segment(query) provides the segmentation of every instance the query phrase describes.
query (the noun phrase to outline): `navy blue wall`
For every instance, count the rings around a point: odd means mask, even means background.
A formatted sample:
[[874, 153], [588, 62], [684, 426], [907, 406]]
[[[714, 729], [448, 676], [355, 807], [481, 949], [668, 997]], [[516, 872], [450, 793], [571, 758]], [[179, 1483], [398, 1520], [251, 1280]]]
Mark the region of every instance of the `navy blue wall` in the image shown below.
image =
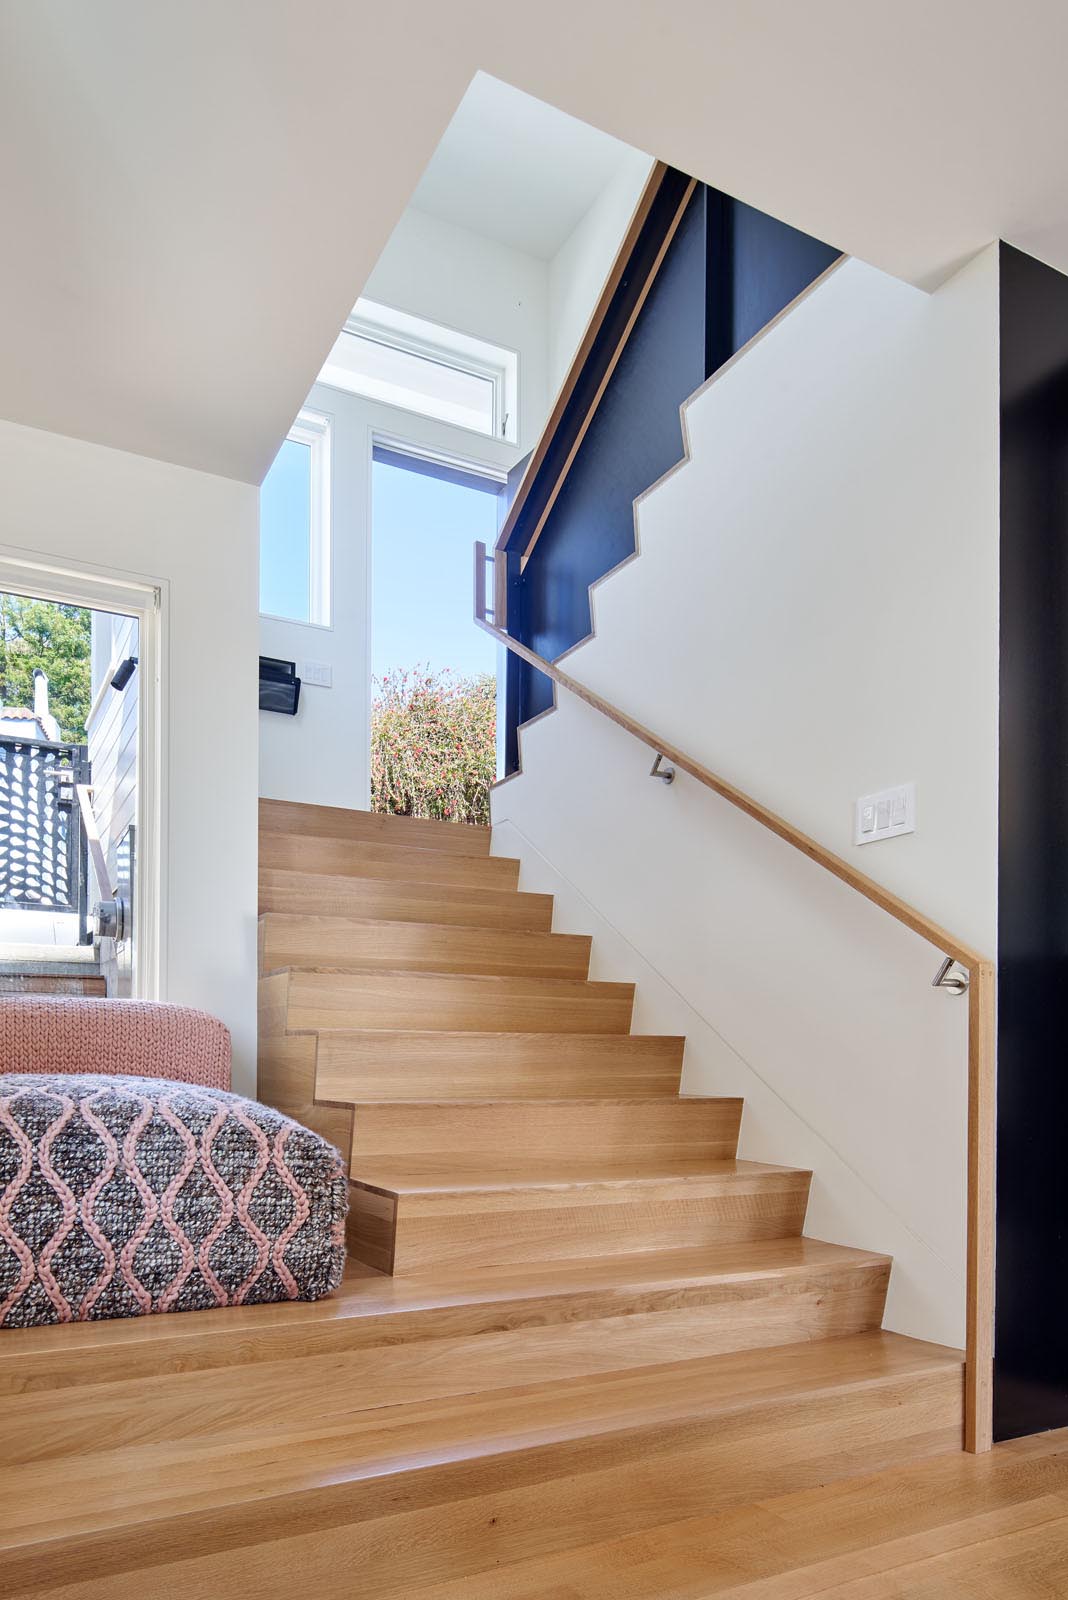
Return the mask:
[[[519, 583], [520, 638], [550, 660], [590, 632], [588, 586], [634, 551], [633, 499], [682, 457], [679, 406], [704, 379], [705, 234], [704, 193], [699, 188], [691, 201]], [[530, 671], [521, 691], [521, 716], [524, 721], [551, 703], [551, 687], [544, 675]]]
[[[634, 552], [633, 500], [678, 462], [683, 452], [679, 407], [708, 376], [837, 258], [837, 251], [714, 190], [698, 185], [570, 470], [522, 574], [516, 574], [510, 600], [509, 625], [525, 643], [551, 660], [590, 633], [588, 586]], [[523, 722], [552, 704], [551, 683], [541, 674], [509, 658], [509, 703]], [[539, 504], [535, 494], [525, 522], [515, 530], [514, 544], [522, 549]], [[507, 745], [509, 770], [514, 770], [514, 730], [509, 725]], [[553, 462], [542, 471], [548, 485], [554, 480]], [[665, 192], [664, 212], [673, 201], [677, 188]], [[684, 182], [684, 175], [671, 172], [672, 185]], [[650, 239], [641, 245], [648, 260]]]
[[1013, 248], [1002, 245], [1000, 284], [1001, 418], [1001, 614], [998, 1070], [995, 1438], [1068, 1425], [1068, 1163], [1064, 1157], [1068, 1122], [1068, 780], [1068, 277]]
[[709, 313], [707, 321], [707, 372], [712, 373], [754, 336], [838, 257], [839, 251], [731, 197], [710, 190], [708, 206]]

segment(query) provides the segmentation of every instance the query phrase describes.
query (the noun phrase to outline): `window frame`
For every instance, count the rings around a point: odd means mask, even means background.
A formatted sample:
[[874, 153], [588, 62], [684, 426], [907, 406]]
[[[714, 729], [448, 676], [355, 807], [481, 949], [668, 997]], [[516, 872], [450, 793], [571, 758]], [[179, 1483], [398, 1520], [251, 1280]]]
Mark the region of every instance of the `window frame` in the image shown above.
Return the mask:
[[308, 537], [309, 548], [308, 617], [304, 618], [259, 610], [259, 617], [295, 626], [328, 629], [332, 627], [331, 443], [332, 418], [329, 414], [310, 407], [303, 406], [285, 439], [309, 447], [309, 514]]
[[492, 342], [361, 297], [341, 330], [330, 354], [345, 334], [490, 383], [492, 394], [492, 427], [488, 431], [453, 422], [417, 406], [388, 401], [332, 380], [323, 375], [330, 362], [329, 355], [316, 383], [447, 426], [476, 436], [514, 444], [518, 442], [518, 353]]

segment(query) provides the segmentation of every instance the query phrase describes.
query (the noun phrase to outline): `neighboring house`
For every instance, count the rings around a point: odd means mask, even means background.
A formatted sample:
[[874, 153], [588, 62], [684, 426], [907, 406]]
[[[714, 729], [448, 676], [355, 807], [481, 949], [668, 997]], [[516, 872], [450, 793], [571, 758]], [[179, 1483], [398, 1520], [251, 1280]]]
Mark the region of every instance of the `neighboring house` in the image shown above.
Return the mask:
[[[93, 610], [91, 626], [91, 699], [86, 721], [94, 819], [99, 830], [111, 887], [123, 895], [132, 911], [132, 887], [135, 868], [139, 733], [137, 664], [139, 649], [137, 620], [130, 616]], [[132, 991], [133, 936], [125, 938], [116, 949], [117, 969], [113, 975], [112, 990], [121, 996]], [[110, 898], [104, 886], [94, 882], [89, 900]]]
[[42, 668], [34, 671], [34, 704], [32, 708], [0, 705], [0, 736], [60, 742], [60, 731], [58, 723], [49, 710], [49, 680]]
[[131, 847], [130, 832], [136, 821], [138, 750], [138, 697], [137, 693], [138, 623], [132, 616], [93, 611], [91, 626], [91, 698], [86, 724], [93, 793], [93, 807], [113, 881], [126, 867]]

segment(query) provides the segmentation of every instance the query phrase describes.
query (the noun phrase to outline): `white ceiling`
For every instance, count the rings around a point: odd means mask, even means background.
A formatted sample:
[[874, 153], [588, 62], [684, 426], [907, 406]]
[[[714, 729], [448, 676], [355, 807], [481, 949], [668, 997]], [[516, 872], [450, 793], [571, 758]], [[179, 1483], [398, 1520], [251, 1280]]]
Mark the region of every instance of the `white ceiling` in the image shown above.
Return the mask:
[[481, 72], [473, 81], [422, 176], [410, 203], [416, 208], [544, 260], [552, 259], [618, 168], [628, 148], [610, 136]]
[[474, 75], [480, 69], [902, 277], [929, 286], [998, 234], [1068, 271], [1068, 4], [1056, 0], [807, 0], [677, 0], [669, 7], [624, 0], [541, 0], [536, 12], [490, 0], [317, 0], [183, 0], [178, 6], [121, 0], [0, 0], [0, 183], [4, 197], [0, 286], [0, 416], [258, 482]]

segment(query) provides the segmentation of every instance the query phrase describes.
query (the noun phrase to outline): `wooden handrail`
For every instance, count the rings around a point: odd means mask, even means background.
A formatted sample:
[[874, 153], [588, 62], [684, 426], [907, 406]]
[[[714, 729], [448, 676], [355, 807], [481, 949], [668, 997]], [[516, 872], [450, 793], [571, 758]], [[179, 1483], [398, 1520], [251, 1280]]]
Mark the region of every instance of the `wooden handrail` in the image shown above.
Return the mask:
[[[994, 1023], [995, 977], [993, 963], [924, 914], [771, 810], [633, 718], [487, 619], [484, 580], [473, 620], [497, 642], [706, 787], [884, 911], [968, 971], [968, 1181], [967, 1336], [965, 1392], [965, 1448], [972, 1452], [986, 1451], [992, 1444], [994, 1155]], [[476, 569], [484, 572], [485, 546], [476, 544]]]

